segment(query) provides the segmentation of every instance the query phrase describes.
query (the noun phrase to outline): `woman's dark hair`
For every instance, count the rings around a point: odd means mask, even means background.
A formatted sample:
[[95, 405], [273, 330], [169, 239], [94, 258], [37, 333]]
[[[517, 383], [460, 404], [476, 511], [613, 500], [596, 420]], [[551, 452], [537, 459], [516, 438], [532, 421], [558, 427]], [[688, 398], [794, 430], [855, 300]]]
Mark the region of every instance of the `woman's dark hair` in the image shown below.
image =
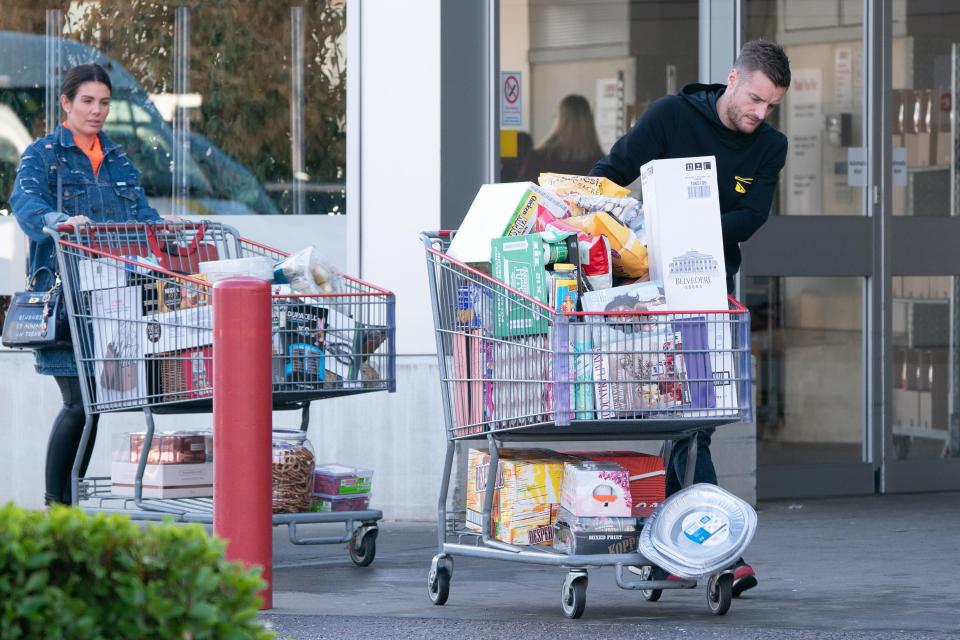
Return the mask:
[[600, 146], [589, 102], [582, 95], [570, 94], [563, 98], [559, 104], [557, 118], [551, 131], [545, 140], [538, 148], [555, 159], [566, 161], [595, 161], [604, 155]]
[[62, 82], [61, 94], [65, 96], [72, 102], [75, 98], [78, 90], [81, 85], [88, 82], [97, 82], [106, 85], [112, 94], [112, 84], [108, 74], [104, 68], [98, 64], [93, 63], [74, 66], [68, 70]]

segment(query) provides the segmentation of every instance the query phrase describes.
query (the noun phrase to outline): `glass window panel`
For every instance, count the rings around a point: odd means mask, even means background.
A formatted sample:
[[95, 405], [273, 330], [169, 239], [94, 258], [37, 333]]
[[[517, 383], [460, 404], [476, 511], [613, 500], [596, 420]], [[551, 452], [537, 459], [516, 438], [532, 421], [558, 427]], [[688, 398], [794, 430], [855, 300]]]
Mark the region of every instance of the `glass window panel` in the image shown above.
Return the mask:
[[957, 365], [958, 313], [955, 302], [957, 278], [953, 276], [894, 276], [892, 280], [893, 300], [893, 345], [893, 459], [912, 460], [960, 456], [960, 422], [952, 418], [956, 401], [956, 382], [951, 372]]
[[960, 43], [960, 7], [955, 3], [930, 2], [926, 0], [902, 0], [897, 4], [904, 5], [905, 19], [895, 24], [892, 60], [893, 85], [891, 90], [892, 134], [894, 161], [899, 163], [901, 179], [894, 178], [893, 215], [920, 216], [950, 216], [950, 189], [951, 171], [955, 171], [954, 160], [951, 155], [955, 133], [951, 115], [954, 99], [951, 86], [951, 74], [954, 43]]
[[[505, 182], [524, 179], [535, 180], [542, 170], [584, 174], [638, 118], [652, 101], [698, 80], [699, 3], [694, 0], [678, 0], [668, 3], [652, 3], [647, 0], [620, 0], [605, 2], [573, 2], [557, 0], [500, 0], [500, 69], [518, 73], [522, 98], [515, 122], [504, 122], [501, 131], [501, 180]], [[599, 146], [583, 142], [560, 157], [542, 148], [553, 130], [561, 101], [568, 96], [582, 96], [589, 105]]]
[[864, 424], [863, 318], [863, 280], [859, 278], [749, 277], [743, 279], [743, 297], [752, 314], [752, 338], [757, 374], [757, 458], [759, 465], [836, 463], [861, 461]]
[[[125, 151], [141, 174], [141, 184], [151, 204], [164, 216], [171, 212], [171, 170], [173, 130], [151, 98], [172, 82], [173, 72], [171, 61], [173, 14], [171, 7], [151, 2], [124, 2], [107, 0], [100, 2], [78, 2], [62, 3], [64, 50], [64, 69], [86, 62], [99, 62], [110, 73], [113, 90], [110, 113], [104, 125], [104, 132]], [[141, 117], [133, 117], [136, 110]]]
[[864, 78], [862, 15], [847, 3], [840, 4], [839, 0], [785, 3], [774, 0], [746, 0], [748, 39], [763, 38], [781, 43], [791, 61], [792, 85], [780, 109], [771, 116], [770, 123], [788, 137], [789, 147], [786, 165], [781, 175], [778, 196], [771, 213], [786, 215], [860, 215], [864, 213], [865, 162], [863, 90]]
[[[345, 213], [345, 5], [319, 0], [302, 3], [301, 67], [297, 67], [302, 85], [304, 110], [291, 113], [295, 78], [292, 73], [294, 28], [290, 3], [252, 3], [233, 0], [216, 3], [201, 3], [192, 8], [190, 19], [190, 93], [199, 105], [190, 111], [191, 155], [198, 159], [201, 168], [221, 192], [236, 204], [236, 212], [263, 213], [294, 213], [294, 181], [302, 182], [306, 195], [303, 214]], [[302, 145], [303, 160], [299, 170], [293, 165], [296, 144]]]
[[[345, 3], [341, 0], [318, 0], [302, 3], [302, 66], [292, 75], [291, 6], [226, 0], [196, 4], [188, 10], [189, 77], [186, 95], [175, 95], [175, 7], [150, 0], [82, 0], [49, 5], [62, 13], [63, 68], [95, 60], [107, 66], [114, 84], [113, 109], [103, 129], [123, 147], [143, 175], [142, 184], [152, 204], [165, 216], [173, 211], [173, 165], [176, 153], [174, 119], [178, 104], [187, 110], [189, 124], [188, 155], [183, 162], [186, 213], [205, 215], [221, 213], [293, 213], [292, 185], [299, 181], [305, 193], [300, 213], [345, 214]], [[3, 50], [20, 55], [4, 55], [0, 65], [0, 119], [5, 124], [0, 142], [0, 186], [5, 200], [10, 191], [20, 151], [46, 130], [45, 67], [46, 12], [32, 4], [10, 0], [0, 7], [4, 19]], [[290, 108], [294, 79], [300, 78], [304, 107], [295, 120]], [[299, 171], [294, 171], [292, 132], [298, 130], [302, 153]], [[29, 35], [32, 40], [26, 47], [20, 39]]]

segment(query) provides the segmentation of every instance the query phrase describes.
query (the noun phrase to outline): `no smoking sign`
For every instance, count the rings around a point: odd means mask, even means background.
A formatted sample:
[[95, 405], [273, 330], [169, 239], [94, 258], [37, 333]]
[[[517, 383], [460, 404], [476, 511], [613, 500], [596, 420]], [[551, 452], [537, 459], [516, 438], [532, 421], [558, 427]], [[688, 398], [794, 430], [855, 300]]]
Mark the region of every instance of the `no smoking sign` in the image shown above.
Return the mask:
[[522, 127], [522, 72], [508, 71], [502, 71], [500, 87], [500, 129], [518, 129]]

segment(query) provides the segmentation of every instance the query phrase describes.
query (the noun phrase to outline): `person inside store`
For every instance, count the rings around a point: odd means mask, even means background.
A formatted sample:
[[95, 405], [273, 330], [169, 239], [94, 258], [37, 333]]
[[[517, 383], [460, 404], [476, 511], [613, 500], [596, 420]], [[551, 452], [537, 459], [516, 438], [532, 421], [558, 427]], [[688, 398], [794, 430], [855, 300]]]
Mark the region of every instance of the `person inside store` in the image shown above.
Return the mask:
[[532, 136], [528, 133], [524, 131], [516, 131], [516, 157], [501, 157], [500, 174], [501, 178], [501, 182], [512, 182], [524, 180], [519, 174], [526, 158], [533, 148], [533, 143]]
[[550, 132], [541, 144], [530, 151], [523, 160], [517, 178], [537, 183], [540, 173], [549, 172], [577, 175], [585, 175], [603, 155], [589, 102], [581, 95], [571, 94], [564, 97], [559, 104], [557, 115]]
[[[636, 123], [590, 171], [590, 175], [605, 177], [621, 185], [630, 185], [639, 176], [641, 167], [651, 160], [715, 155], [728, 290], [731, 294], [741, 261], [739, 244], [748, 240], [766, 221], [787, 152], [787, 138], [765, 121], [783, 100], [791, 82], [789, 61], [783, 49], [772, 41], [754, 40], [744, 44], [724, 84], [693, 84], [683, 87], [678, 94], [665, 96], [653, 102]], [[712, 429], [698, 433], [694, 482], [718, 483], [710, 451]], [[669, 496], [680, 489], [687, 457], [687, 440], [681, 440], [674, 446], [669, 460], [666, 491]], [[755, 570], [741, 559], [734, 568], [733, 596], [737, 597], [758, 583]]]
[[[64, 119], [51, 134], [42, 137], [26, 148], [21, 156], [10, 201], [17, 222], [29, 240], [27, 278], [35, 280], [33, 290], [48, 291], [54, 283], [58, 270], [54, 242], [42, 229], [60, 224], [77, 225], [91, 223], [161, 220], [159, 213], [149, 205], [139, 182], [139, 173], [119, 146], [101, 131], [110, 110], [112, 86], [108, 72], [99, 64], [82, 64], [69, 69], [63, 78], [60, 99]], [[85, 421], [85, 411], [81, 393], [81, 382], [71, 347], [34, 350], [38, 374], [54, 376], [62, 397], [62, 406], [54, 420], [47, 447], [45, 471], [45, 503], [71, 504], [71, 472], [79, 447]], [[93, 430], [83, 453], [80, 475], [85, 473], [95, 442], [98, 415], [93, 415]], [[92, 378], [88, 387], [93, 392]]]

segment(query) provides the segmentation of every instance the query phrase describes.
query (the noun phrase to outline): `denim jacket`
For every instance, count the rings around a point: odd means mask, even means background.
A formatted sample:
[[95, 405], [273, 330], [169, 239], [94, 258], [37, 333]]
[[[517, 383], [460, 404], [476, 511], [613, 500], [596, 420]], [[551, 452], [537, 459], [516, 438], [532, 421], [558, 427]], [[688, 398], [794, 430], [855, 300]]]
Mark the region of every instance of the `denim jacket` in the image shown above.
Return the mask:
[[[52, 227], [72, 216], [84, 215], [96, 222], [152, 221], [161, 220], [158, 212], [149, 205], [139, 182], [140, 174], [120, 147], [101, 132], [99, 136], [103, 152], [103, 160], [96, 176], [87, 155], [75, 144], [72, 132], [59, 124], [54, 132], [36, 141], [26, 149], [21, 157], [10, 202], [19, 225], [29, 239], [28, 276], [41, 267], [48, 267], [53, 274], [58, 271], [54, 241], [42, 231], [45, 226]], [[77, 375], [72, 349], [37, 351], [37, 370], [41, 373], [55, 375]], [[37, 279], [36, 290], [48, 289], [53, 284], [50, 278], [42, 277]], [[58, 211], [58, 173], [60, 177], [62, 211]]]

